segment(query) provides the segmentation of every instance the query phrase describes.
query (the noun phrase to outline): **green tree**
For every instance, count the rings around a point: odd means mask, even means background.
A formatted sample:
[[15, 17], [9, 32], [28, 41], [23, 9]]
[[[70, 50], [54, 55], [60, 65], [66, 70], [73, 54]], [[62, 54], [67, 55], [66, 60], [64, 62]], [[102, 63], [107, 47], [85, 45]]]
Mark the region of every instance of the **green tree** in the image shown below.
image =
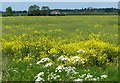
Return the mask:
[[10, 5], [7, 9], [6, 7], [6, 15], [9, 16], [13, 16], [12, 7]]
[[119, 8], [118, 13], [120, 16], [120, 10]]
[[41, 8], [39, 6], [35, 5], [31, 5], [28, 10], [28, 15], [32, 16], [36, 15], [35, 16], [40, 14], [40, 11], [39, 13], [40, 10], [39, 9]]
[[44, 6], [40, 9], [42, 10], [42, 14], [45, 15], [49, 15], [50, 13], [50, 8], [48, 6]]

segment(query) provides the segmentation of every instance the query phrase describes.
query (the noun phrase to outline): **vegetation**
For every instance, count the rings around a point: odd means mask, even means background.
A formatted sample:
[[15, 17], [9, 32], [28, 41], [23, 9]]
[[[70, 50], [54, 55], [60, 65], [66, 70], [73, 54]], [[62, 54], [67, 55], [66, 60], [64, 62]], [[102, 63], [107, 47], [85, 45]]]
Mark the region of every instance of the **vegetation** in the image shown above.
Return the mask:
[[59, 16], [61, 17], [53, 16], [55, 17], [49, 16], [44, 16], [38, 17], [34, 16], [30, 17], [29, 16], [27, 17], [8, 17], [3, 18], [3, 31], [2, 35], [3, 35], [2, 39], [3, 65], [3, 81], [118, 81], [117, 77], [118, 69], [118, 34], [118, 19], [117, 21], [118, 16]]
[[[31, 5], [28, 9], [28, 11], [25, 10], [21, 11], [16, 11], [14, 10], [13, 12], [11, 7], [5, 8], [7, 9], [6, 12], [3, 12], [2, 16], [58, 16], [73, 15], [118, 15], [119, 13], [119, 9], [113, 8], [86, 8], [82, 9], [84, 8], [80, 9], [51, 9], [47, 6], [42, 6], [40, 10], [40, 7], [37, 5]], [[58, 13], [60, 14], [53, 14], [51, 13], [56, 11], [60, 12]], [[7, 13], [8, 10], [9, 13]]]
[[3, 16], [13, 16], [12, 7], [8, 6], [10, 7], [6, 8], [6, 14], [1, 15]]
[[45, 15], [49, 15], [50, 14], [50, 10], [48, 6], [43, 6], [40, 11], [40, 7], [36, 5], [32, 5], [34, 6], [30, 6], [28, 10], [28, 16], [36, 16]]

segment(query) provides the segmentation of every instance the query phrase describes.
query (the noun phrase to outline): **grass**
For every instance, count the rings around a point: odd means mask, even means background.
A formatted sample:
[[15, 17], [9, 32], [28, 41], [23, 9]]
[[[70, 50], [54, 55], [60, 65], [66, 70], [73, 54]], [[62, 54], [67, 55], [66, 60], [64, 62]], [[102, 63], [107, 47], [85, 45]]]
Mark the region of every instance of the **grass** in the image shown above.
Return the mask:
[[[2, 35], [3, 35], [2, 40], [3, 49], [2, 47], [3, 55], [3, 61], [5, 58], [7, 62], [4, 62], [3, 67], [3, 81], [34, 81], [38, 79], [40, 81], [73, 81], [77, 80], [90, 81], [117, 81], [117, 75], [118, 71], [117, 69], [118, 47], [118, 16], [33, 16], [29, 16], [23, 17], [25, 16], [21, 16], [17, 17], [6, 17], [2, 18], [3, 22]], [[37, 62], [41, 60], [46, 57], [50, 59], [50, 60], [43, 62], [45, 63], [36, 64]], [[35, 78], [39, 72], [44, 72], [44, 75], [39, 76]], [[54, 65], [50, 66], [50, 65], [45, 68], [46, 63], [51, 63]], [[58, 72], [54, 72], [57, 71], [58, 66], [62, 67], [63, 65], [63, 69], [59, 69]], [[103, 75], [107, 75], [109, 77], [104, 78], [100, 77]], [[84, 74], [86, 74], [85, 76], [81, 77], [80, 76]], [[68, 66], [70, 70], [66, 70]], [[93, 76], [89, 78], [89, 74]], [[62, 60], [58, 58], [63, 57]]]

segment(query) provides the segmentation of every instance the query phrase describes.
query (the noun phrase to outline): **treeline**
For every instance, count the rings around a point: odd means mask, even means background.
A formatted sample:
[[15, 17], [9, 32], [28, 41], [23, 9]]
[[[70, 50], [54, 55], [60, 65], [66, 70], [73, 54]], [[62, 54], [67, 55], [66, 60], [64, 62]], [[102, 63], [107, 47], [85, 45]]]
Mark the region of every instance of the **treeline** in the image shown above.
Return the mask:
[[28, 10], [19, 11], [15, 11], [15, 9], [13, 12], [12, 7], [10, 7], [6, 8], [6, 12], [2, 12], [2, 16], [48, 16], [53, 15], [51, 16], [56, 15], [92, 15], [90, 14], [95, 15], [115, 15], [119, 14], [120, 16], [120, 10], [115, 8], [94, 8], [88, 7], [90, 8], [75, 9], [51, 9], [47, 6], [42, 6], [41, 8], [37, 5], [31, 5], [28, 9]]
[[2, 12], [2, 16], [19, 16], [17, 15], [21, 16], [21, 15], [25, 16], [23, 15], [28, 16], [35, 16], [46, 15], [50, 15], [50, 8], [47, 6], [43, 6], [40, 10], [40, 7], [36, 5], [31, 5], [28, 9], [28, 11], [24, 10], [25, 11], [14, 11], [16, 10], [12, 11], [12, 7], [10, 7], [6, 8], [6, 12]]

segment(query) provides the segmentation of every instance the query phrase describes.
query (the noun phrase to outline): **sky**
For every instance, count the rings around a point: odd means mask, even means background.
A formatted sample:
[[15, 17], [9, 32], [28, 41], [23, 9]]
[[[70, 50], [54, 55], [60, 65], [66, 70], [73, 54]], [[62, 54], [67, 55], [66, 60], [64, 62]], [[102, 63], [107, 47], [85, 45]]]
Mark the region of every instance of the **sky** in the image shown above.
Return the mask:
[[43, 6], [49, 6], [50, 9], [78, 9], [91, 7], [96, 8], [113, 8], [111, 7], [116, 8], [118, 8], [118, 2], [2, 2], [2, 11], [5, 11], [8, 6], [11, 6], [13, 10], [28, 10], [29, 6], [32, 5], [36, 4], [37, 5], [41, 8]]
[[120, 0], [0, 0], [2, 2], [119, 2]]

